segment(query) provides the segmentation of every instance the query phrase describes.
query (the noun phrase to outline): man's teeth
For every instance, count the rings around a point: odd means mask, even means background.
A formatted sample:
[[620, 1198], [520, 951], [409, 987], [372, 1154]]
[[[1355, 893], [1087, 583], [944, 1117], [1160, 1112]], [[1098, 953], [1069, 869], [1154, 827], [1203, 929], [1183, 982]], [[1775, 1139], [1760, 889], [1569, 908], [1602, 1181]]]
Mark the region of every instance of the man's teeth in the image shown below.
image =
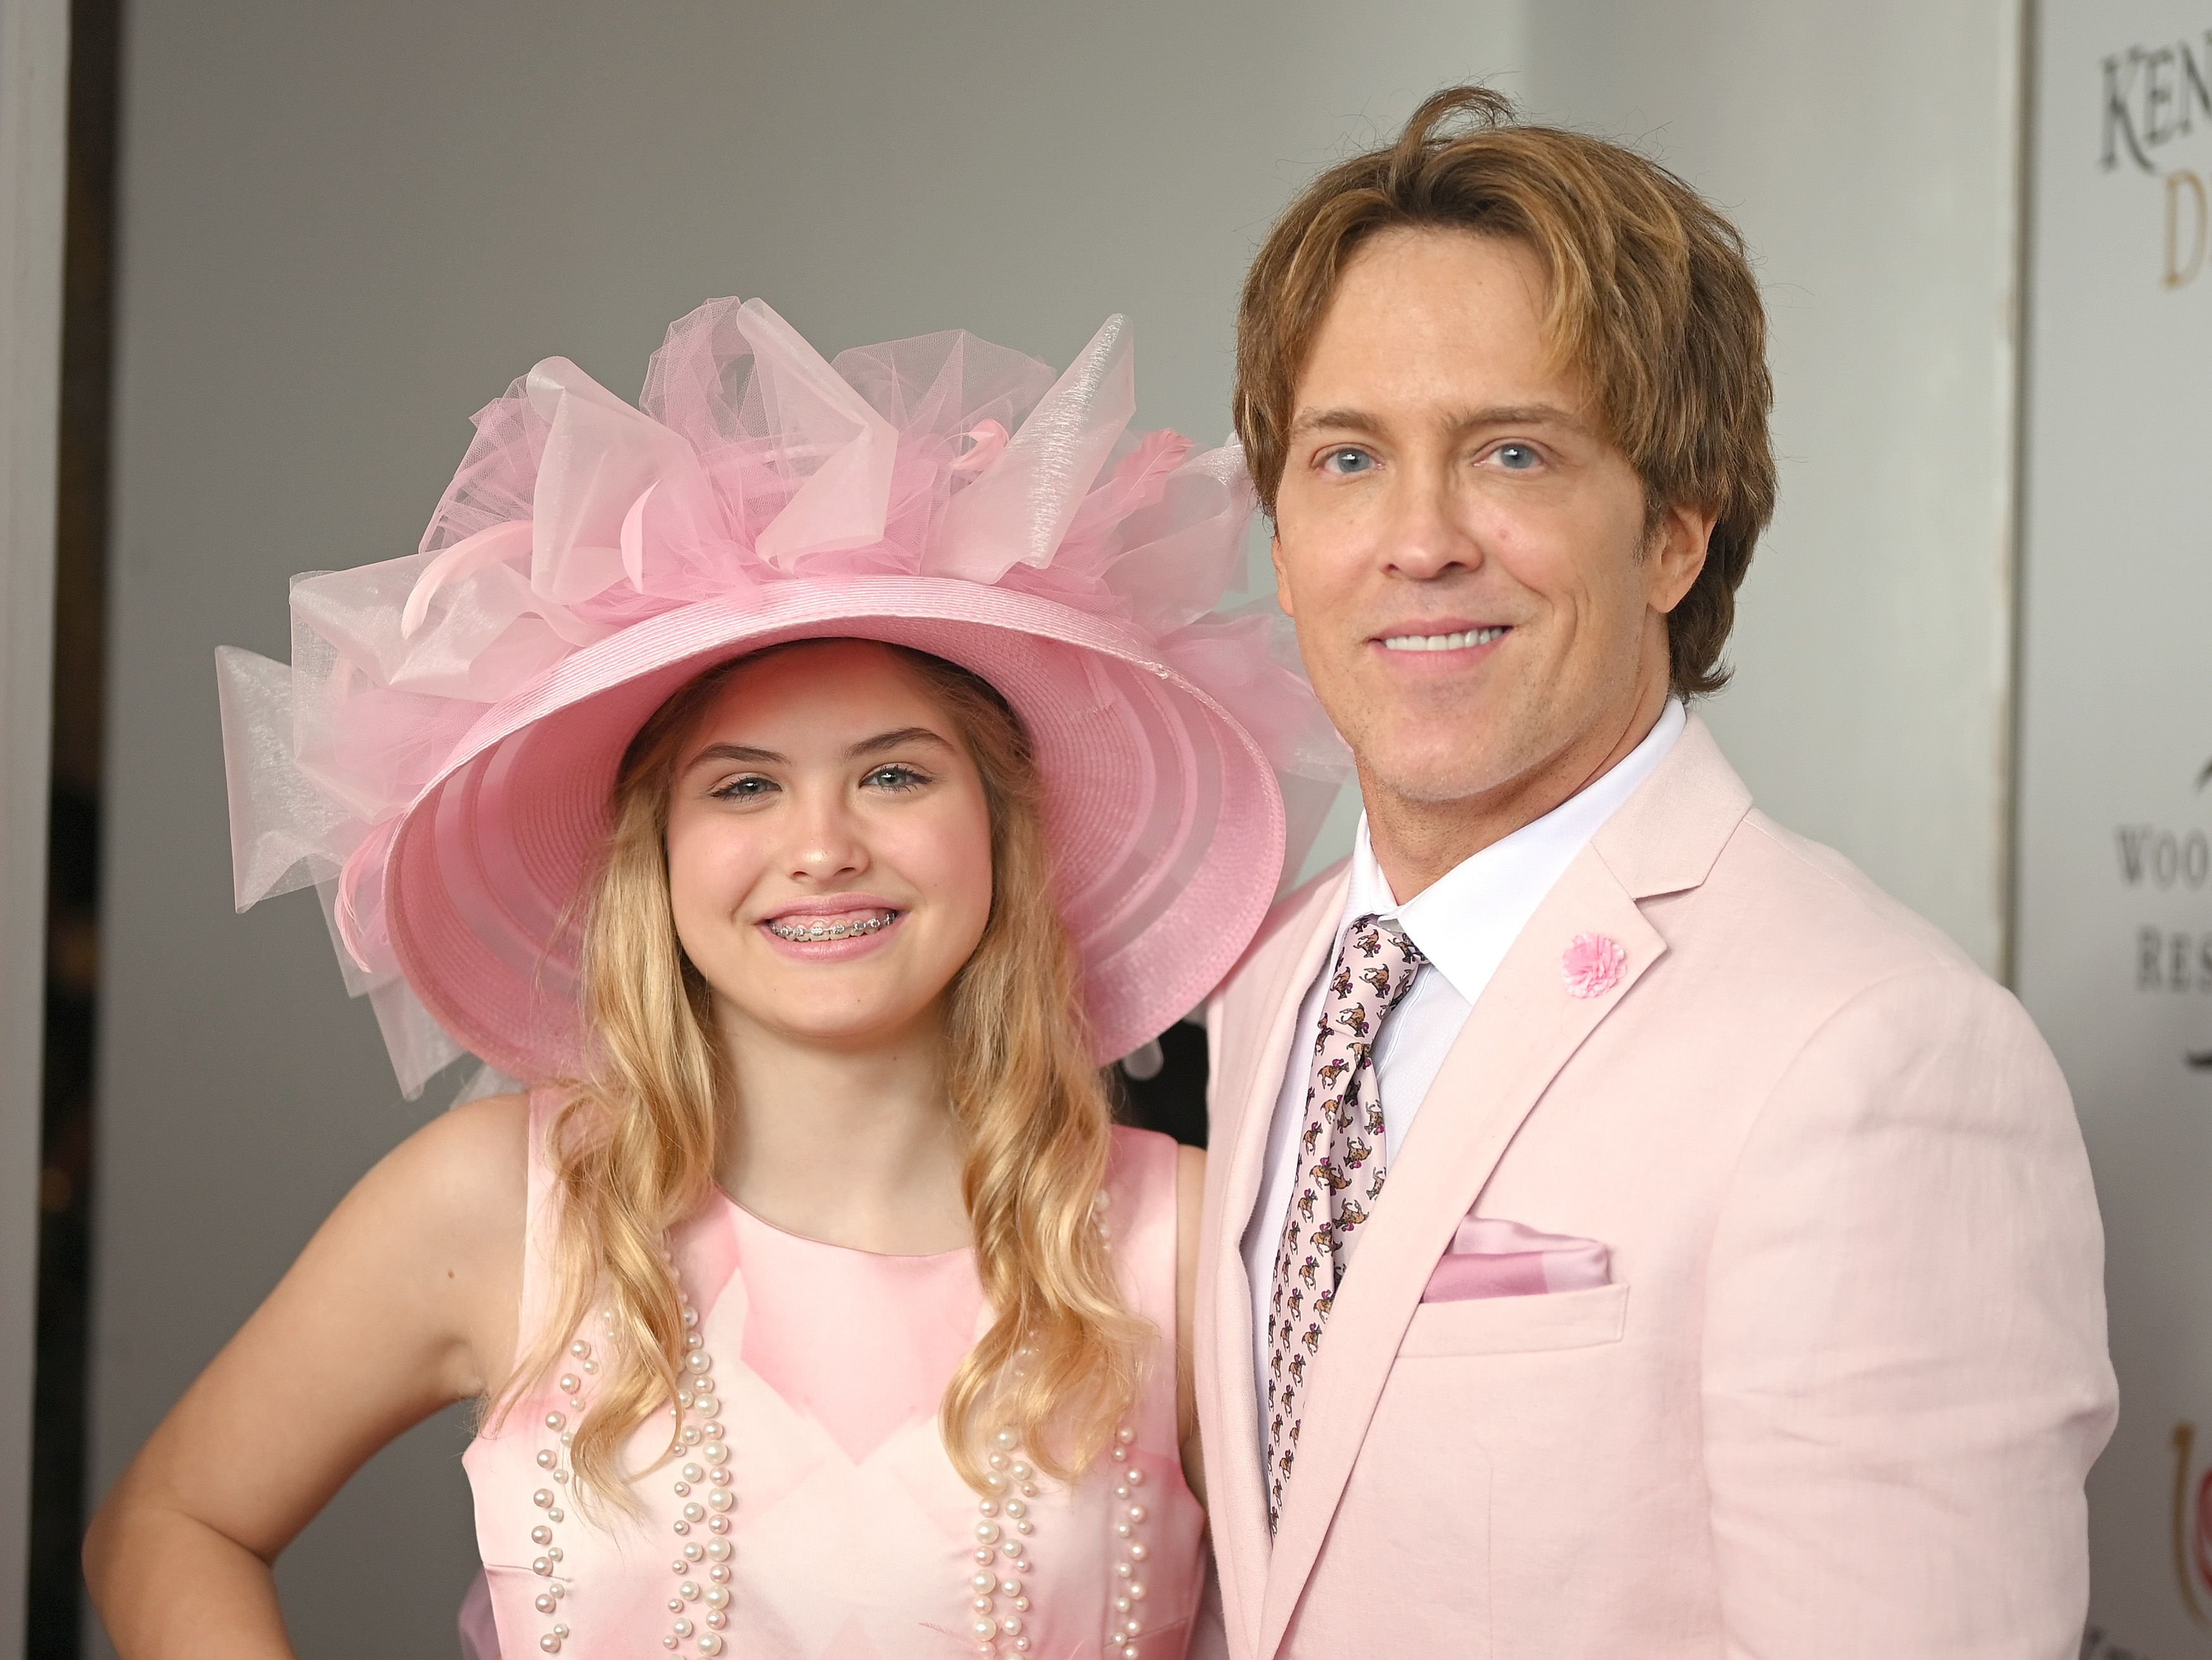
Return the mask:
[[855, 921], [799, 922], [773, 919], [766, 925], [776, 936], [793, 941], [817, 941], [842, 939], [879, 932], [896, 919], [896, 912], [884, 911]]
[[1400, 651], [1437, 651], [1453, 650], [1486, 644], [1502, 636], [1508, 629], [1502, 626], [1438, 635], [1387, 636], [1382, 641], [1386, 648]]

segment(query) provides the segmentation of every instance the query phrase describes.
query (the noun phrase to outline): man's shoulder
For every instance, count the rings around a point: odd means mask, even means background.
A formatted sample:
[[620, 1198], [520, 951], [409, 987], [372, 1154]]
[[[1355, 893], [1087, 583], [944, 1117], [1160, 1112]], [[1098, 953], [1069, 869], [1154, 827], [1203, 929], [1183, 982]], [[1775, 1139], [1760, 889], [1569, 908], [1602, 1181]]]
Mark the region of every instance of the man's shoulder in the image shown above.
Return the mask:
[[[1875, 1103], [1894, 1091], [1929, 1086], [1959, 1096], [1956, 1112], [1987, 1110], [1993, 1122], [2065, 1118], [2068, 1098], [2063, 1077], [2035, 1024], [2016, 998], [1938, 927], [1891, 895], [1838, 851], [1786, 830], [1756, 811], [1745, 814], [1700, 885], [1643, 902], [1643, 912], [1666, 944], [1662, 956], [1638, 988], [1642, 1037], [1676, 1052], [1680, 1065], [1706, 1066], [1724, 1055], [1726, 1065], [1702, 1077], [1728, 1079], [1728, 1092], [1748, 1112], [1780, 1099]], [[1799, 1081], [1785, 1097], [1775, 1094], [1791, 1078]]]
[[1680, 914], [1683, 927], [1751, 976], [1785, 976], [1802, 988], [1809, 1004], [1832, 1004], [1889, 985], [1902, 988], [1941, 987], [1978, 1000], [1986, 994], [2009, 1003], [2009, 995], [1944, 931], [1894, 897], [1838, 850], [1788, 830], [1755, 808], [1743, 817], [1696, 897]]

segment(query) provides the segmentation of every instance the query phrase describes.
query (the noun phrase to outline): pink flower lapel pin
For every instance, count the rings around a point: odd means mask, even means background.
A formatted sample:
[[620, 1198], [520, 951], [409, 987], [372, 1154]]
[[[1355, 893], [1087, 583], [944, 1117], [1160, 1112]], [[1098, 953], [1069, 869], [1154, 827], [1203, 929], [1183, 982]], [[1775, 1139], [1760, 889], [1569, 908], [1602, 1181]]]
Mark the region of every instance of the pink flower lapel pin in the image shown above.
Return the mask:
[[1576, 997], [1584, 999], [1598, 998], [1618, 983], [1627, 957], [1623, 948], [1610, 937], [1595, 933], [1577, 935], [1562, 955], [1562, 972], [1568, 991]]

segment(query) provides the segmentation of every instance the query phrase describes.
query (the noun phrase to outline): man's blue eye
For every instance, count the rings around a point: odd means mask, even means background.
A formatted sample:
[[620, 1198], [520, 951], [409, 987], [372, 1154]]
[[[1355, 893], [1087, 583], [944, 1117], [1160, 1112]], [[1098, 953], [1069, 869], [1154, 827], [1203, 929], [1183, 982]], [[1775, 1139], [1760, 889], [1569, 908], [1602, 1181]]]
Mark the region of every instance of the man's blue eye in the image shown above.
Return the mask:
[[1536, 465], [1540, 459], [1531, 447], [1524, 444], [1510, 443], [1500, 447], [1495, 453], [1504, 468], [1513, 471], [1526, 471]]
[[1371, 469], [1374, 459], [1364, 451], [1347, 448], [1330, 452], [1325, 459], [1325, 466], [1341, 474], [1356, 474]]

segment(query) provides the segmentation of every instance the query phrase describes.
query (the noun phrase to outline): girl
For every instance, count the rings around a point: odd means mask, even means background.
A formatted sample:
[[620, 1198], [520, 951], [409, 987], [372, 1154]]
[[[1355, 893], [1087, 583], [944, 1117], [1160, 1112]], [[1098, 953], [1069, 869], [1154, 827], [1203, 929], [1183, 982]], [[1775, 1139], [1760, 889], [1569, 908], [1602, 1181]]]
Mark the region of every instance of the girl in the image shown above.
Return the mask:
[[268, 1565], [354, 1469], [389, 1438], [455, 1399], [485, 1402], [468, 1465], [489, 1600], [471, 1640], [485, 1654], [1181, 1656], [1202, 1586], [1202, 1510], [1186, 1357], [1200, 1156], [1113, 1123], [1097, 1065], [1143, 1044], [1206, 994], [1256, 929], [1285, 860], [1279, 773], [1324, 773], [1330, 739], [1300, 682], [1269, 658], [1263, 620], [1208, 614], [1238, 564], [1249, 496], [1237, 455], [1124, 432], [1133, 402], [1126, 328], [1114, 319], [1065, 375], [960, 334], [820, 358], [764, 305], [721, 301], [672, 327], [636, 410], [551, 359], [489, 407], [417, 556], [295, 583], [294, 665], [222, 654], [239, 900], [313, 881], [323, 889], [350, 986], [372, 998], [405, 1088], [469, 1050], [531, 1089], [477, 1099], [427, 1127], [370, 1172], [149, 1442], [103, 1507], [86, 1546], [94, 1594], [124, 1656], [289, 1656]]

